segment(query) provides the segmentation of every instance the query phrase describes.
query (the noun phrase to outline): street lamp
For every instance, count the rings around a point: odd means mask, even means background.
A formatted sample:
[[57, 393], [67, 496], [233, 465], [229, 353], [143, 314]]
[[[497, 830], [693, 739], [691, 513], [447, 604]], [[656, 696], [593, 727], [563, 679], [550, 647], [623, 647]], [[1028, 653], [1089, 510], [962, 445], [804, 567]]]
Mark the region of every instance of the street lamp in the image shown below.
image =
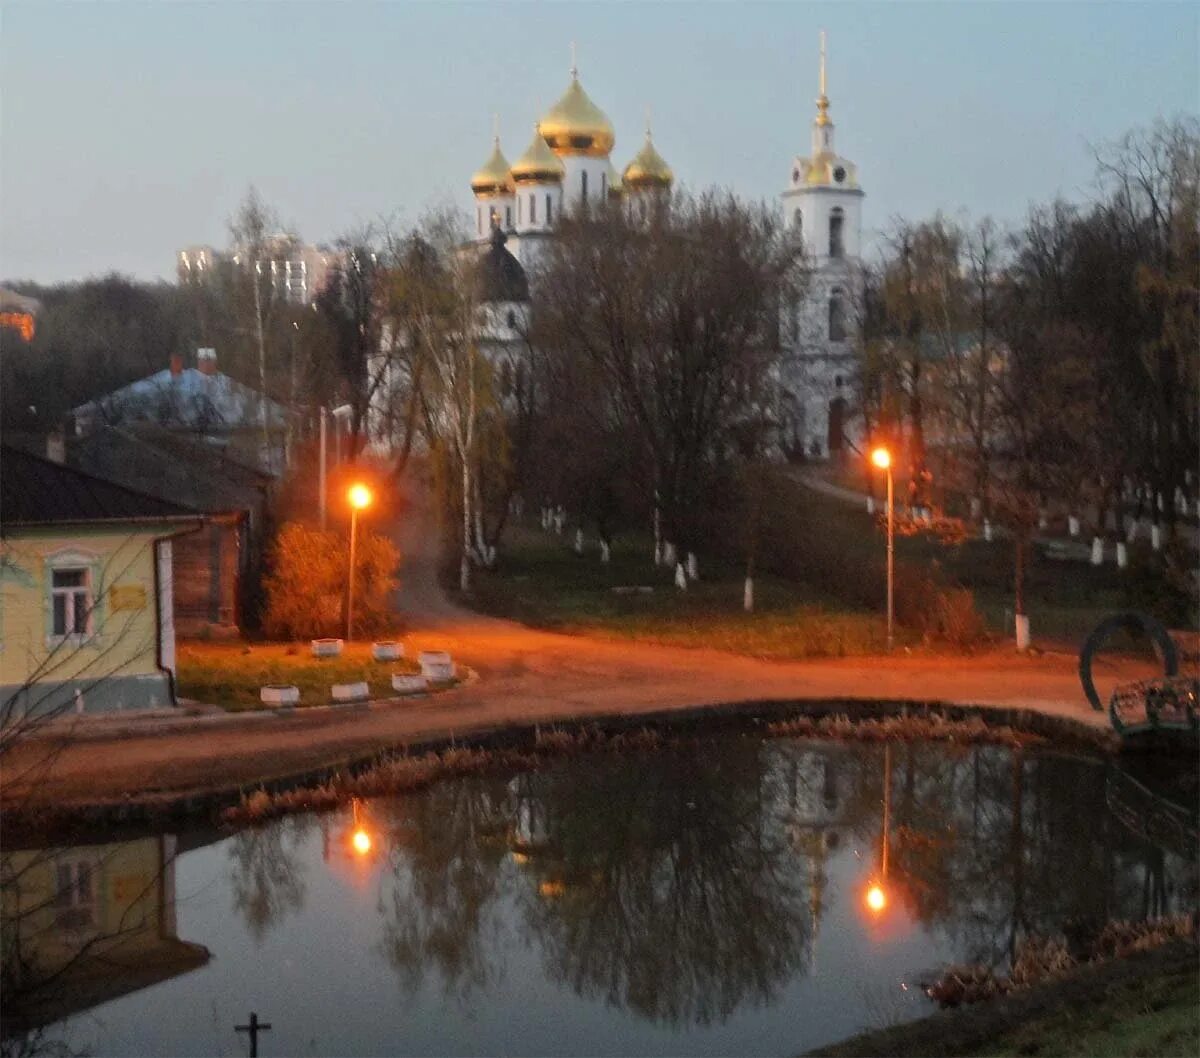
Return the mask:
[[871, 458], [875, 466], [886, 471], [887, 479], [887, 580], [887, 648], [889, 652], [893, 649], [894, 641], [894, 514], [892, 462], [890, 453], [886, 447], [878, 447], [873, 450]]
[[350, 487], [347, 494], [348, 501], [351, 508], [351, 522], [349, 560], [348, 591], [346, 619], [346, 641], [352, 640], [352, 629], [355, 571], [356, 533], [358, 512], [367, 508], [372, 501], [371, 491], [365, 484], [357, 483]]

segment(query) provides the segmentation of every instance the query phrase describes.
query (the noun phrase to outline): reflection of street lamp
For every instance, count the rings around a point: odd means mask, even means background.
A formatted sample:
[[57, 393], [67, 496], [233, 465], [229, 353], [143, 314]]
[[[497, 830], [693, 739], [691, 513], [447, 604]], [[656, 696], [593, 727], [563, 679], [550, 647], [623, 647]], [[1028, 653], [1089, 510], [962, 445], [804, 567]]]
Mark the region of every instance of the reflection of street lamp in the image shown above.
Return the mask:
[[368, 507], [372, 500], [372, 495], [368, 487], [361, 483], [355, 483], [348, 491], [347, 497], [351, 508], [351, 521], [346, 629], [346, 638], [348, 642], [352, 637], [352, 628], [355, 570], [356, 533], [358, 512]]
[[887, 890], [890, 817], [891, 762], [891, 745], [884, 745], [884, 756], [883, 812], [881, 835], [880, 877], [872, 882], [865, 895], [865, 901], [868, 908], [872, 913], [879, 914], [886, 908], [888, 900]]
[[361, 857], [365, 857], [372, 851], [373, 841], [370, 833], [361, 817], [360, 810], [360, 801], [356, 798], [352, 798], [352, 815], [353, 821], [350, 836], [350, 844], [353, 851]]
[[894, 524], [893, 477], [890, 452], [885, 447], [878, 447], [872, 453], [872, 461], [875, 466], [886, 471], [887, 477], [887, 647], [890, 652], [894, 644]]

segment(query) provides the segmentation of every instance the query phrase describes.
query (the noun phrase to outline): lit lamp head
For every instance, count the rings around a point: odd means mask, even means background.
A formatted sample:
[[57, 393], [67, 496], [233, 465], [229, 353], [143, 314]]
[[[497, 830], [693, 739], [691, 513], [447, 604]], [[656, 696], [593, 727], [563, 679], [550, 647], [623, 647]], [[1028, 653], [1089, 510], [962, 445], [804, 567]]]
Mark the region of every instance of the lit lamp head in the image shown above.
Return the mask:
[[890, 452], [885, 447], [877, 447], [872, 451], [871, 458], [874, 465], [881, 469], [888, 469], [891, 464]]
[[361, 482], [350, 487], [347, 495], [350, 506], [356, 510], [362, 510], [368, 507], [372, 500], [372, 495], [370, 489]]

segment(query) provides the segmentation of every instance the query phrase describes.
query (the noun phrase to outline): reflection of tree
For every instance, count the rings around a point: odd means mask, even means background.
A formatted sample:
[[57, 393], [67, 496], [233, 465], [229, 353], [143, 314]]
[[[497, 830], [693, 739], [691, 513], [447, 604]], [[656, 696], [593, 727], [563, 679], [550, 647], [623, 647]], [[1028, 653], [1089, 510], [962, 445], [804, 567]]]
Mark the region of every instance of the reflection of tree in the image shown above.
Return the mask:
[[306, 888], [299, 855], [305, 834], [312, 822], [309, 817], [295, 815], [262, 828], [242, 830], [230, 840], [229, 853], [233, 866], [231, 881], [234, 908], [243, 916], [248, 927], [258, 942], [290, 912], [300, 910], [305, 902]]
[[465, 993], [488, 982], [489, 965], [486, 952], [500, 926], [495, 907], [499, 870], [504, 858], [506, 782], [501, 779], [469, 778], [438, 784], [419, 796], [373, 805], [375, 817], [388, 822], [392, 830], [392, 884], [379, 906], [384, 917], [381, 947], [409, 991], [419, 987], [427, 970], [436, 970], [447, 990]]
[[548, 848], [531, 862], [541, 895], [527, 899], [527, 925], [544, 948], [552, 976], [567, 980], [580, 995], [602, 997], [609, 1003], [672, 1025], [723, 1022], [743, 1001], [769, 1002], [784, 979], [802, 970], [810, 937], [805, 872], [787, 842], [781, 799], [771, 788], [767, 748], [748, 740], [718, 747], [675, 747], [652, 760], [607, 757], [576, 761], [569, 767], [529, 777], [529, 794], [547, 804]]

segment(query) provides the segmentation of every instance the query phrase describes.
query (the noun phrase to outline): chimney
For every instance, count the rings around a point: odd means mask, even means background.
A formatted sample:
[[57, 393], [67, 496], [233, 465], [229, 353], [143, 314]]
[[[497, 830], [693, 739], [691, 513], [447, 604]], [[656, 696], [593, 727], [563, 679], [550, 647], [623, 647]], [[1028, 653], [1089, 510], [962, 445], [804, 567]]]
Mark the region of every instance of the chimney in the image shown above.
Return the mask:
[[197, 349], [197, 367], [204, 375], [213, 376], [217, 374], [216, 352], [214, 348], [207, 347]]
[[61, 465], [66, 463], [65, 434], [61, 429], [56, 429], [47, 435], [46, 442], [46, 458], [50, 461]]
[[176, 353], [171, 355], [170, 360], [170, 372], [172, 376], [178, 376], [182, 373], [183, 367], [183, 358], [181, 354]]

